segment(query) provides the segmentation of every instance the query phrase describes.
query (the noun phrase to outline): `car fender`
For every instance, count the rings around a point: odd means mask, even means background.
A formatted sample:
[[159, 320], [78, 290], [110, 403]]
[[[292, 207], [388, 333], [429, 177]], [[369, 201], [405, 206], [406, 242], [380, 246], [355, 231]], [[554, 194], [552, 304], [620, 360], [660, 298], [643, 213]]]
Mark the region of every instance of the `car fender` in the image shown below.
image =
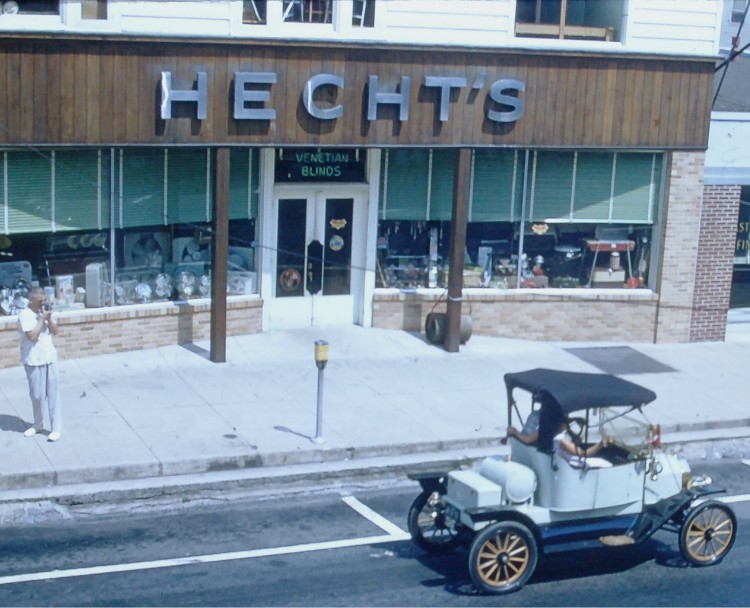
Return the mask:
[[408, 474], [408, 478], [418, 482], [424, 491], [437, 492], [444, 495], [447, 491], [447, 481], [448, 473], [444, 472], [427, 472], [423, 473]]
[[490, 525], [497, 522], [511, 520], [525, 525], [533, 534], [539, 550], [542, 553], [544, 549], [544, 544], [542, 536], [538, 526], [528, 515], [513, 508], [496, 508], [484, 507], [476, 509], [467, 509], [465, 512], [469, 517], [473, 523], [479, 523], [486, 522]]

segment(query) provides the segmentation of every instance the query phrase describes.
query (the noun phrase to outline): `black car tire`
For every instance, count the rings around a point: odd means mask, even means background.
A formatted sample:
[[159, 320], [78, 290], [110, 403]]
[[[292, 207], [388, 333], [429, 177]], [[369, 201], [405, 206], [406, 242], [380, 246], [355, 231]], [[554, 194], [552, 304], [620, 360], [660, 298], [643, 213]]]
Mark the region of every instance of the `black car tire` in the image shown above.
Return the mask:
[[736, 537], [737, 529], [736, 516], [730, 507], [718, 501], [707, 501], [689, 510], [684, 519], [679, 532], [679, 546], [680, 552], [685, 561], [694, 566], [702, 567], [717, 564], [724, 558], [731, 548]]
[[534, 536], [527, 526], [515, 521], [502, 521], [491, 525], [478, 534], [471, 546], [469, 560], [469, 569], [472, 580], [478, 590], [492, 594], [504, 594], [513, 592], [521, 588], [533, 574], [538, 560], [538, 549]]
[[426, 551], [433, 553], [443, 553], [451, 551], [457, 547], [460, 542], [458, 532], [452, 524], [447, 521], [445, 514], [444, 494], [437, 491], [424, 490], [413, 502], [408, 513], [408, 528], [414, 543]]

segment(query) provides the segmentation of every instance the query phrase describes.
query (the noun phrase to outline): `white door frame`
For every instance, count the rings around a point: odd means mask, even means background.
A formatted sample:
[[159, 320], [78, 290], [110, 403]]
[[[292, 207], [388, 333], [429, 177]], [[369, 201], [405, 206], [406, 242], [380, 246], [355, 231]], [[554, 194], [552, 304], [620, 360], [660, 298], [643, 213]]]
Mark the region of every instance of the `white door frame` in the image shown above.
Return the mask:
[[[264, 305], [263, 310], [263, 329], [306, 327], [313, 325], [339, 325], [362, 324], [370, 320], [370, 315], [365, 315], [365, 289], [367, 274], [365, 268], [368, 257], [369, 234], [368, 225], [370, 220], [369, 189], [368, 184], [344, 184], [313, 183], [307, 184], [274, 185], [272, 195], [265, 200], [263, 240], [265, 244], [261, 267]], [[317, 199], [312, 208], [318, 209], [320, 201], [332, 198], [352, 198], [354, 202], [352, 222], [351, 292], [349, 296], [311, 296], [306, 293], [304, 297], [276, 298], [277, 280], [276, 274], [278, 230], [278, 200], [291, 198]]]

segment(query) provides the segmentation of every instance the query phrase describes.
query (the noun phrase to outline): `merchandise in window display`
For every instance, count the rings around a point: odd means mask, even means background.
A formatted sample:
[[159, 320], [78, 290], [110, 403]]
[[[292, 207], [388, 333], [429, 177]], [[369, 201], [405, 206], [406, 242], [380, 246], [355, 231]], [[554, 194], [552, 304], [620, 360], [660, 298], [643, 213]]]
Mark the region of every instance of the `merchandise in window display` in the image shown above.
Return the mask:
[[[637, 288], [646, 286], [651, 225], [546, 223], [470, 222], [467, 227], [466, 252], [464, 266], [464, 286], [500, 289], [515, 288]], [[446, 288], [449, 275], [444, 261], [448, 258], [448, 222], [431, 222], [380, 220], [377, 247], [376, 286], [402, 289], [429, 287]], [[591, 249], [593, 243], [600, 242], [595, 268], [592, 273], [592, 260], [597, 248]]]
[[173, 287], [171, 276], [165, 273], [160, 273], [156, 275], [154, 282], [154, 292], [157, 300], [161, 301], [171, 299]]
[[23, 309], [27, 307], [29, 302], [28, 298], [29, 286], [28, 282], [24, 279], [17, 279], [12, 288], [0, 287], [0, 309], [4, 315], [15, 315]]
[[199, 294], [203, 297], [210, 297], [211, 293], [211, 280], [209, 274], [203, 274], [200, 278], [198, 285]]
[[191, 297], [196, 291], [196, 277], [194, 273], [190, 271], [179, 271], [176, 276], [176, 286], [177, 298], [180, 300], [185, 300]]

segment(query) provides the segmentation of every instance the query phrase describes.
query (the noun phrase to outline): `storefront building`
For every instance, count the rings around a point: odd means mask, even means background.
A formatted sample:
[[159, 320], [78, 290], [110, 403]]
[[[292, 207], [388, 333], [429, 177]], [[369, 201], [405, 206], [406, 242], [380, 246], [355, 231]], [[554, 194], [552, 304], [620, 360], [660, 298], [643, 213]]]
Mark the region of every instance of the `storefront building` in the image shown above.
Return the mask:
[[345, 323], [422, 332], [427, 313], [445, 309], [456, 195], [467, 199], [462, 305], [477, 334], [546, 340], [668, 342], [710, 339], [712, 328], [696, 331], [702, 285], [695, 283], [700, 246], [708, 236], [701, 222], [704, 165], [715, 58], [699, 53], [674, 55], [606, 49], [441, 47], [402, 43], [374, 44], [257, 39], [21, 34], [0, 35], [1, 155], [0, 270], [5, 317], [0, 317], [1, 366], [17, 365], [15, 311], [24, 282], [41, 284], [55, 301], [66, 336], [60, 347], [68, 357], [157, 346], [282, 328]]

